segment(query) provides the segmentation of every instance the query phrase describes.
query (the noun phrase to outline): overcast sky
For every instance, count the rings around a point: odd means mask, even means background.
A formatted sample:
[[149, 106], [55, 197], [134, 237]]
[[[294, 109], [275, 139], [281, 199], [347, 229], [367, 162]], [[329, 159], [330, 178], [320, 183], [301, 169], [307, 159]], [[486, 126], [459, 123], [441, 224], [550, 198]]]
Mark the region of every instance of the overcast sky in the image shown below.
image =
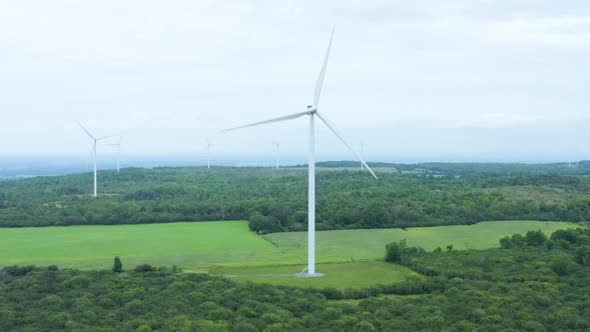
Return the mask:
[[[590, 2], [570, 0], [448, 1], [150, 1], [142, 0], [110, 1], [21, 0], [0, 2], [0, 154], [87, 154], [92, 143], [74, 121], [83, 122], [96, 136], [124, 133], [122, 151], [128, 154], [169, 154], [204, 155], [205, 136], [215, 144], [211, 151], [221, 157], [272, 154], [272, 140], [281, 140], [282, 154], [305, 157], [307, 149], [307, 122], [305, 118], [220, 135], [220, 129], [303, 111], [312, 101], [314, 87], [333, 25], [337, 26], [319, 109], [357, 150], [364, 141], [367, 159], [397, 161], [420, 160], [449, 160], [532, 161], [570, 159], [590, 159], [588, 97], [590, 58]], [[317, 125], [317, 158], [353, 158], [321, 123]], [[112, 147], [99, 146], [99, 154], [112, 152]]]

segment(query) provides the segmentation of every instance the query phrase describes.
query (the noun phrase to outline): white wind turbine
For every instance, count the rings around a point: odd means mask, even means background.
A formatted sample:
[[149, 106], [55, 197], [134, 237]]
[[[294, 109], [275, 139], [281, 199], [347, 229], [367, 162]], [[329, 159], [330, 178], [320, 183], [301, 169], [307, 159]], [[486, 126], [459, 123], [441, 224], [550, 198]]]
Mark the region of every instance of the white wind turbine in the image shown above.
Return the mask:
[[120, 150], [121, 140], [120, 138], [118, 143], [108, 144], [105, 145], [112, 146], [116, 146], [117, 148], [117, 156], [116, 160], [117, 164], [117, 172], [121, 171], [120, 170]]
[[93, 157], [93, 169], [94, 169], [93, 173], [94, 185], [93, 192], [93, 196], [96, 197], [97, 195], [97, 154], [96, 156], [97, 148], [97, 142], [108, 138], [112, 136], [108, 136], [100, 137], [98, 138], [93, 136], [82, 124], [78, 123], [78, 124], [86, 133], [93, 141], [92, 151]]
[[205, 148], [207, 152], [207, 168], [210, 169], [210, 154], [211, 146], [213, 146], [213, 144], [211, 144], [208, 138], [205, 139], [206, 143]]
[[321, 70], [315, 86], [313, 105], [307, 107], [307, 111], [272, 119], [258, 122], [228, 129], [224, 131], [228, 131], [270, 123], [291, 120], [308, 115], [309, 117], [309, 151], [308, 174], [308, 264], [306, 276], [312, 277], [321, 275], [315, 271], [315, 174], [315, 145], [314, 120], [316, 115], [333, 133], [364, 165], [377, 180], [378, 178], [364, 161], [338, 133], [325, 117], [319, 113], [317, 109], [330, 51], [333, 38], [334, 30], [333, 30]]
[[271, 143], [275, 146], [276, 150], [276, 169], [279, 169], [280, 151], [280, 142], [278, 141], [274, 141]]

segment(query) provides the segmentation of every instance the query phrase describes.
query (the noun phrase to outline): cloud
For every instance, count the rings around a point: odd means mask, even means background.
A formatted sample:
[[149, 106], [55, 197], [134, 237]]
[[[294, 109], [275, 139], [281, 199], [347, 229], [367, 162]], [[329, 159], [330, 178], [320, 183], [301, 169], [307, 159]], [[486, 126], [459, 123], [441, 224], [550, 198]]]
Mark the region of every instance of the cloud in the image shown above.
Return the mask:
[[[86, 146], [68, 138], [76, 132], [72, 124], [76, 119], [105, 132], [125, 129], [142, 137], [128, 142], [135, 151], [154, 151], [149, 137], [166, 136], [178, 151], [193, 151], [193, 145], [222, 128], [304, 110], [313, 97], [313, 87], [322, 62], [330, 29], [336, 23], [336, 34], [320, 108], [349, 137], [359, 140], [381, 127], [382, 141], [395, 142], [398, 128], [432, 128], [449, 129], [476, 128], [520, 130], [534, 126], [549, 128], [557, 126], [563, 131], [587, 121], [587, 80], [590, 31], [590, 5], [582, 1], [460, 1], [348, 1], [328, 2], [302, 1], [111, 1], [91, 2], [62, 0], [44, 1], [26, 0], [0, 3], [0, 154], [15, 151], [81, 151]], [[306, 123], [301, 121], [248, 133], [248, 139], [231, 141], [224, 149], [229, 153], [243, 150], [274, 135], [293, 129], [293, 136], [306, 128]], [[33, 137], [15, 144], [1, 145], [21, 133]], [[41, 129], [49, 130], [41, 137], [35, 135]], [[538, 135], [540, 146], [548, 139]], [[337, 141], [327, 147], [337, 150]]]

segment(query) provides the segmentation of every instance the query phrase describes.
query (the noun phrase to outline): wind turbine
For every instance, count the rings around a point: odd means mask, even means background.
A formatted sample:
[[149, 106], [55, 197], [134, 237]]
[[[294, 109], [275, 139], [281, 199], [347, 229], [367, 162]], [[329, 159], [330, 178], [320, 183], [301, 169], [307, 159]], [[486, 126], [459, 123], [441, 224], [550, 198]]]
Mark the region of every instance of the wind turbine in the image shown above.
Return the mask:
[[315, 266], [315, 215], [316, 211], [315, 206], [315, 143], [314, 122], [316, 115], [333, 133], [364, 165], [377, 180], [378, 178], [363, 160], [340, 135], [329, 122], [326, 117], [320, 114], [317, 109], [327, 65], [334, 33], [333, 29], [323, 63], [315, 87], [313, 104], [307, 107], [307, 111], [276, 118], [236, 127], [224, 131], [229, 131], [265, 124], [296, 119], [305, 116], [309, 116], [309, 150], [308, 173], [308, 262], [307, 271], [304, 275], [310, 277], [321, 276], [321, 273], [316, 273]]
[[105, 144], [111, 146], [116, 146], [117, 148], [117, 159], [116, 157], [117, 165], [117, 172], [121, 171], [120, 170], [120, 148], [121, 143], [120, 139], [118, 143], [109, 144]]
[[272, 141], [273, 145], [275, 145], [276, 151], [276, 169], [279, 169], [279, 165], [280, 151], [280, 142], [278, 141]]
[[100, 137], [98, 138], [93, 136], [81, 123], [77, 123], [86, 133], [93, 141], [92, 149], [93, 159], [93, 168], [94, 170], [93, 175], [94, 183], [93, 196], [96, 197], [97, 195], [97, 159], [96, 155], [97, 147], [97, 142], [108, 138], [112, 136], [108, 136]]
[[206, 143], [205, 148], [207, 152], [207, 168], [210, 169], [210, 149], [213, 144], [211, 144], [208, 138], [205, 139]]

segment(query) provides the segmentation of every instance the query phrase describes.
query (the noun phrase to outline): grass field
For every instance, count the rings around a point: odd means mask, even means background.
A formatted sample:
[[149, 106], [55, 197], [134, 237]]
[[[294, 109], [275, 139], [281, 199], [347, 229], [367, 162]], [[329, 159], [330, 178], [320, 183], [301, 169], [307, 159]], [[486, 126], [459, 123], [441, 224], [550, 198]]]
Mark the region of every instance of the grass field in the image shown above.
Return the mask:
[[271, 255], [275, 250], [274, 246], [249, 230], [246, 221], [226, 221], [220, 222], [180, 223], [108, 226], [80, 226], [29, 228], [0, 228], [0, 266], [15, 264], [30, 264], [43, 265], [56, 264], [60, 266], [87, 269], [101, 269], [110, 267], [114, 256], [119, 256], [130, 266], [146, 263], [159, 266], [180, 265], [203, 266], [220, 263], [247, 261], [256, 261], [260, 255]]
[[[203, 222], [135, 225], [47, 227], [39, 228], [0, 228], [0, 266], [16, 264], [56, 265], [86, 269], [110, 268], [114, 256], [120, 256], [128, 267], [144, 263], [160, 266], [178, 265], [191, 269], [205, 270], [213, 266], [257, 266], [280, 265], [304, 265], [306, 261], [307, 239], [305, 232], [277, 233], [261, 237], [250, 231], [245, 221], [226, 221], [222, 222]], [[516, 221], [498, 221], [466, 226], [446, 226], [422, 228], [396, 229], [348, 230], [317, 232], [317, 263], [327, 263], [375, 260], [383, 257], [385, 244], [407, 238], [408, 245], [417, 245], [429, 250], [451, 244], [457, 249], [482, 249], [498, 246], [498, 240], [504, 236], [539, 229], [548, 233], [561, 228], [576, 227], [576, 224], [560, 222]]]
[[[304, 287], [331, 287], [340, 289], [353, 288], [365, 288], [373, 285], [382, 284], [390, 284], [405, 280], [410, 277], [414, 277], [421, 278], [420, 274], [399, 265], [390, 264], [380, 261], [370, 261], [366, 262], [346, 263], [318, 264], [316, 269], [326, 275], [318, 278], [282, 277], [265, 276], [259, 277], [252, 276], [242, 277], [233, 277], [232, 280], [260, 282], [278, 285], [284, 285]], [[217, 275], [234, 274], [286, 274], [302, 271], [305, 267], [303, 264], [298, 266], [277, 266], [255, 267], [225, 267], [211, 268], [210, 272]]]
[[[406, 239], [409, 246], [419, 246], [429, 251], [439, 246], [444, 250], [446, 246], [452, 244], [455, 249], [483, 249], [499, 247], [499, 239], [504, 236], [519, 233], [524, 235], [527, 231], [540, 229], [548, 235], [559, 228], [578, 227], [578, 224], [559, 222], [518, 221], [496, 221], [492, 222], [484, 222], [472, 225], [443, 226], [400, 229], [341, 230], [317, 232], [317, 262], [322, 263], [381, 259], [384, 254], [384, 246], [391, 242]], [[299, 252], [299, 256], [304, 257], [307, 249], [307, 232], [290, 232], [288, 233], [275, 233], [264, 236], [270, 241], [277, 244], [279, 251], [287, 253]]]

